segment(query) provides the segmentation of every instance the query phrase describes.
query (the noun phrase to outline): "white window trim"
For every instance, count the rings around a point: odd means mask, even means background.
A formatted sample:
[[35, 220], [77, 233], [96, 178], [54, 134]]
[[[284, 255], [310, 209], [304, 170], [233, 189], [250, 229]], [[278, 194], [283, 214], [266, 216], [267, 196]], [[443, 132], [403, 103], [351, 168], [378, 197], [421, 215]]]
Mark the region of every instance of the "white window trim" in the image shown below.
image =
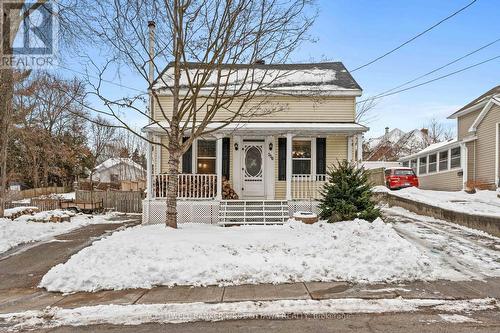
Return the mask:
[[[447, 148], [449, 149], [438, 150], [424, 155], [416, 156], [407, 160], [401, 160], [401, 163], [408, 161], [408, 167], [411, 167], [411, 161], [416, 159], [417, 163], [416, 172], [417, 176], [425, 176], [443, 173], [456, 171], [460, 170], [464, 170], [463, 163], [463, 157], [464, 151], [460, 145], [454, 146]], [[451, 168], [451, 150], [455, 148], [460, 148], [460, 166]], [[443, 152], [448, 151], [447, 159], [447, 163], [448, 169], [444, 170], [440, 170], [440, 165], [439, 153]], [[436, 171], [429, 172], [429, 156], [436, 154]], [[427, 173], [423, 174], [420, 174], [420, 158], [426, 157], [427, 165], [426, 169]]]
[[[292, 142], [292, 154], [291, 158], [292, 160], [292, 178], [293, 176], [294, 175], [298, 175], [293, 173], [293, 161], [296, 160], [310, 160], [311, 162], [311, 170], [310, 174], [312, 178], [316, 176], [316, 138], [300, 137], [293, 137]], [[295, 141], [310, 141], [311, 147], [311, 157], [309, 158], [294, 158], [293, 155], [293, 142]]]
[[[427, 155], [427, 174], [434, 174], [438, 172], [439, 161], [438, 160], [438, 153], [436, 152], [437, 153], [432, 153]], [[430, 157], [431, 155], [435, 155], [436, 157], [436, 162], [434, 162], [432, 163], [436, 165], [436, 167], [434, 171], [430, 171]]]
[[[193, 169], [191, 170], [195, 170], [194, 174], [198, 174], [198, 157], [199, 159], [198, 152], [198, 140], [209, 141], [213, 141], [216, 145], [216, 153], [214, 157], [202, 157], [200, 158], [207, 159], [212, 159], [216, 161], [216, 167], [217, 165], [217, 139], [213, 138], [198, 138], [200, 139], [195, 139], [193, 143]], [[216, 173], [217, 172], [213, 173], [216, 174]]]

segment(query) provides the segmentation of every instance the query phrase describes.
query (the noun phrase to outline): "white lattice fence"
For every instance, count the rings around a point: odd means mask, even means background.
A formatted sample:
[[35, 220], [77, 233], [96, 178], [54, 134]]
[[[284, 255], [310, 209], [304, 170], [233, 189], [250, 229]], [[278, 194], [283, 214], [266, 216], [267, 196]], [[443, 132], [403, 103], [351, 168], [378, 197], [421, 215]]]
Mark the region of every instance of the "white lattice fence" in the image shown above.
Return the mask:
[[[218, 222], [219, 202], [217, 201], [189, 201], [178, 201], [177, 205], [178, 215], [178, 223], [197, 223], [214, 224]], [[166, 217], [166, 202], [163, 200], [143, 200], [143, 224], [154, 224], [165, 223]]]
[[319, 202], [314, 200], [310, 200], [310, 201], [288, 201], [290, 216], [293, 216], [294, 213], [300, 211], [308, 211], [312, 212], [316, 214], [319, 214], [319, 210], [318, 208]]

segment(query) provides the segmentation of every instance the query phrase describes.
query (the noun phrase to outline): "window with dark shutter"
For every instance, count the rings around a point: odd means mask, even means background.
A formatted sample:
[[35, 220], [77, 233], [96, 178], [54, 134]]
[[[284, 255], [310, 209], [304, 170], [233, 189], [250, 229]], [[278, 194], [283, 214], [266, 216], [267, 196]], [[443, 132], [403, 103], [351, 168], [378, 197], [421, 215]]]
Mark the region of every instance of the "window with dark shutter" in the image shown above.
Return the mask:
[[[192, 146], [190, 146], [188, 150], [183, 154], [182, 159], [182, 173], [192, 173]], [[183, 142], [187, 141], [189, 139], [188, 137], [184, 137], [183, 140]]]
[[230, 139], [228, 138], [223, 138], [222, 145], [222, 173], [223, 179], [230, 180]]
[[286, 162], [287, 158], [286, 153], [287, 147], [286, 138], [278, 138], [278, 180], [283, 181], [281, 180], [286, 180]]
[[316, 174], [321, 175], [326, 174], [326, 138], [317, 138], [316, 141]]

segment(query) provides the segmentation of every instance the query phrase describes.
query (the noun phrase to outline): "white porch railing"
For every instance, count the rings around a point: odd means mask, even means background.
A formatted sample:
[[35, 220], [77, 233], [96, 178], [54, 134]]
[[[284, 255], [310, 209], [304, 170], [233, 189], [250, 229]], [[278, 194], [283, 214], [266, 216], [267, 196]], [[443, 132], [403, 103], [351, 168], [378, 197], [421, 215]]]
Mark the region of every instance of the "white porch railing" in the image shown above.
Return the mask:
[[[212, 199], [216, 197], [217, 188], [216, 175], [214, 174], [180, 174], [177, 176], [178, 180], [178, 187], [177, 198], [182, 199]], [[155, 198], [165, 198], [167, 195], [168, 174], [159, 174], [154, 176], [153, 183], [154, 194]]]
[[291, 187], [292, 197], [294, 199], [320, 199], [320, 191], [322, 187], [326, 180], [326, 175], [322, 174], [320, 175], [300, 174], [292, 175]]

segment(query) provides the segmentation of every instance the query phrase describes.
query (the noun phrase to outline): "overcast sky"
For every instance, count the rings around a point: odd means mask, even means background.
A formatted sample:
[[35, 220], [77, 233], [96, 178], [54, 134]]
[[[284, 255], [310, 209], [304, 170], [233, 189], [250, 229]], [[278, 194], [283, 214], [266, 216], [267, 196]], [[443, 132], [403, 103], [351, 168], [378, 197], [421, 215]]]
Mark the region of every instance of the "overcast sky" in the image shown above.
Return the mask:
[[[317, 43], [304, 45], [293, 54], [292, 61], [300, 62], [315, 61], [342, 61], [348, 69], [353, 69], [381, 55], [426, 29], [470, 2], [470, 0], [440, 1], [432, 0], [378, 1], [368, 0], [318, 0], [319, 15], [311, 31], [312, 35], [317, 38]], [[396, 86], [447, 63], [500, 37], [499, 0], [479, 0], [472, 6], [396, 52], [373, 64], [353, 73], [354, 77], [363, 89], [363, 98], [372, 96]], [[447, 116], [476, 97], [500, 83], [500, 58], [464, 72], [412, 90], [381, 99], [371, 114], [372, 121], [367, 125], [371, 128], [366, 137], [374, 137], [382, 134], [386, 126], [408, 130], [421, 127], [433, 117], [446, 122]], [[416, 83], [449, 73], [495, 56], [500, 55], [500, 42], [491, 46], [459, 62]], [[144, 91], [143, 82], [126, 73], [122, 76], [111, 78], [117, 83]], [[111, 96], [136, 93], [135, 91], [114, 85], [106, 85]], [[85, 67], [72, 60], [66, 60], [65, 66], [80, 70]], [[142, 121], [130, 114], [125, 116], [138, 126], [143, 126]], [[59, 68], [68, 77], [76, 74]], [[455, 124], [448, 120], [449, 125]]]

